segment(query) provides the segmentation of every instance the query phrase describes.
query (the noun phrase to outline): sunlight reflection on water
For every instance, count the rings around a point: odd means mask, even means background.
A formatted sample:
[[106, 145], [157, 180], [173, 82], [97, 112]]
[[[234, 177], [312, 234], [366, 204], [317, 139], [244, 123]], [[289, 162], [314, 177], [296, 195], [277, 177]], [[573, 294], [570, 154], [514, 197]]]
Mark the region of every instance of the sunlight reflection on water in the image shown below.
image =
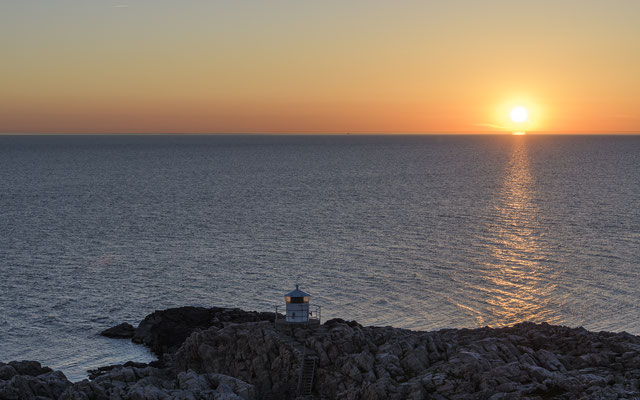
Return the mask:
[[490, 256], [484, 264], [484, 274], [479, 285], [475, 285], [469, 288], [477, 293], [473, 296], [482, 306], [476, 309], [472, 305], [458, 304], [465, 311], [474, 314], [478, 325], [503, 326], [525, 321], [545, 321], [552, 322], [558, 319], [549, 305], [550, 294], [555, 288], [554, 273], [547, 265], [539, 262], [545, 258], [545, 252], [539, 241], [542, 229], [538, 222], [538, 211], [535, 201], [536, 183], [530, 171], [530, 159], [525, 141], [518, 140], [514, 142], [500, 195], [494, 211], [497, 218], [491, 220], [492, 225], [487, 228], [493, 234], [489, 244]]

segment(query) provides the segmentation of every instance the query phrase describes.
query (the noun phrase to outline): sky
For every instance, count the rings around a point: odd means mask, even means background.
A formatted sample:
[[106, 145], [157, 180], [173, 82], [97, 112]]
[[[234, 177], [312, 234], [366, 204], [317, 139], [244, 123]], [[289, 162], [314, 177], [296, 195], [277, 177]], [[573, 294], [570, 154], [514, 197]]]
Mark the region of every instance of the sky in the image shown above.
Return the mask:
[[[0, 133], [475, 133], [520, 131], [548, 133], [640, 133], [640, 0], [567, 0], [507, 1], [489, 0], [409, 1], [201, 0], [0, 0]], [[515, 106], [526, 107], [528, 120], [515, 124], [508, 115]]]

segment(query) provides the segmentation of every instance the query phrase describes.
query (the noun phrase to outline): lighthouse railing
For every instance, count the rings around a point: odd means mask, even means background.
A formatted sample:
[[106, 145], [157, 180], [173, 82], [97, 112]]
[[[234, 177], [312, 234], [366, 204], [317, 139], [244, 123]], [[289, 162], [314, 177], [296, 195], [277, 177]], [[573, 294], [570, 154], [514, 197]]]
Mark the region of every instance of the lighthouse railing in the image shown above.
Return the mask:
[[321, 306], [315, 305], [309, 305], [309, 313], [307, 321], [301, 322], [286, 322], [286, 306], [274, 306], [275, 310], [275, 325], [277, 326], [286, 324], [287, 325], [321, 325]]

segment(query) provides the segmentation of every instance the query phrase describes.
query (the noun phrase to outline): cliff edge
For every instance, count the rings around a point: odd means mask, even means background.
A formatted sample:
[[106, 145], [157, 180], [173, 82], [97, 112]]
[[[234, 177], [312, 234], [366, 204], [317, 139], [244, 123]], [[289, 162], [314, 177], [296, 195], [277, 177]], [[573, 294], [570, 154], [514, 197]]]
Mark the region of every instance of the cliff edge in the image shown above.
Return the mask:
[[236, 309], [182, 307], [156, 312], [147, 317], [133, 333], [133, 338], [155, 350], [161, 359], [149, 365], [132, 363], [93, 370], [92, 379], [72, 384], [61, 373], [34, 367], [27, 375], [9, 364], [0, 364], [0, 399], [195, 399], [300, 399], [306, 390], [300, 383], [309, 383], [309, 399], [491, 399], [640, 399], [640, 337], [625, 333], [591, 332], [584, 329], [545, 324], [523, 323], [508, 328], [451, 329], [429, 332], [413, 331], [390, 327], [365, 327], [353, 321], [333, 319], [318, 327], [275, 327], [272, 314], [249, 312]]

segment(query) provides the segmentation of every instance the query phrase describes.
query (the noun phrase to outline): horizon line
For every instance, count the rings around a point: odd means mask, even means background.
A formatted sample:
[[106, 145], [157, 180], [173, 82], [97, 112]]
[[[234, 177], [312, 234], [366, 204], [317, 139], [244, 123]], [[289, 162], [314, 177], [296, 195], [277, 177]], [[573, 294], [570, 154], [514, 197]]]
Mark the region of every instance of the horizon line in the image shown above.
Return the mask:
[[[437, 135], [455, 135], [460, 136], [485, 135], [508, 136], [513, 135], [514, 131], [502, 132], [488, 131], [472, 132], [474, 131], [458, 132], [303, 132], [257, 132], [252, 132], [0, 132], [0, 136], [35, 136], [72, 135], [175, 135], [196, 136], [200, 135], [204, 136], [211, 135], [239, 135], [282, 136], [286, 135], [293, 136], [309, 136], [313, 135], [336, 136], [346, 136], [350, 135], [359, 136], [382, 136], [403, 135], [407, 136], [412, 135], [420, 136]], [[532, 131], [525, 134], [528, 135], [581, 135], [585, 136], [592, 135], [604, 135], [627, 136], [640, 135], [640, 131], [589, 132], [575, 131]]]

